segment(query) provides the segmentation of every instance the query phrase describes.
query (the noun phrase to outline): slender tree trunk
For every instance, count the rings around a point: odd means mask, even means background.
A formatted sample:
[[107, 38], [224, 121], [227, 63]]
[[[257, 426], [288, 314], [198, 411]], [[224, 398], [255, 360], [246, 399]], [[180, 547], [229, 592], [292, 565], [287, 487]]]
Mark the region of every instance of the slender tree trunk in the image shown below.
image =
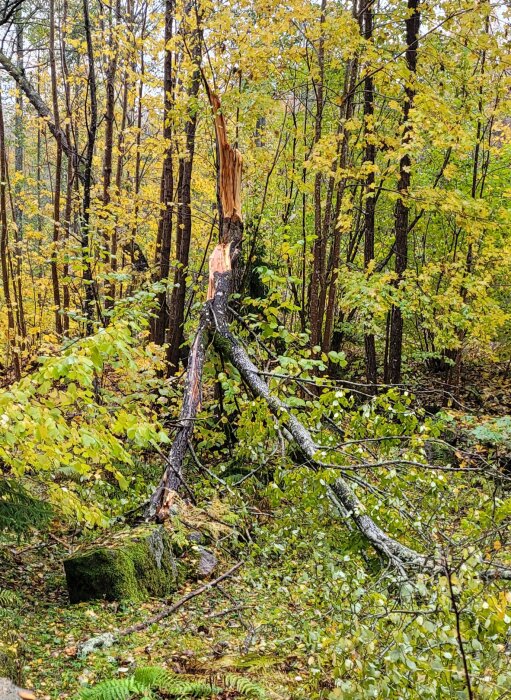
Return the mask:
[[[169, 324], [169, 311], [167, 299], [167, 284], [169, 276], [173, 221], [173, 211], [172, 207], [174, 192], [173, 161], [173, 152], [171, 115], [173, 94], [173, 55], [172, 50], [166, 48], [164, 66], [164, 123], [163, 134], [166, 145], [161, 184], [161, 201], [162, 211], [159, 223], [156, 254], [157, 278], [166, 288], [158, 295], [156, 317], [153, 322], [152, 335], [154, 342], [161, 345], [165, 342], [167, 329]], [[165, 0], [165, 43], [167, 47], [173, 36], [174, 6], [174, 0]]]
[[[322, 174], [318, 171], [315, 176], [314, 187], [314, 204], [315, 238], [313, 249], [313, 265], [310, 288], [309, 303], [310, 313], [311, 345], [315, 347], [321, 344], [323, 318], [324, 312], [320, 304], [321, 288], [324, 283], [325, 271], [326, 233], [323, 229], [322, 212]], [[323, 28], [321, 30], [318, 46], [318, 67], [319, 75], [318, 80], [314, 82], [316, 101], [316, 108], [314, 142], [317, 144], [321, 138], [324, 101], [324, 41]], [[321, 7], [321, 16], [320, 23], [324, 26], [325, 20], [326, 0], [322, 0]]]
[[[368, 266], [374, 261], [375, 253], [375, 208], [376, 204], [375, 175], [376, 149], [374, 127], [374, 82], [369, 65], [366, 69], [368, 71], [364, 79], [364, 101], [365, 161], [369, 168], [365, 183], [364, 239], [364, 266], [367, 274]], [[377, 363], [374, 333], [366, 333], [364, 338], [365, 350], [366, 380], [375, 392], [377, 380]], [[372, 4], [368, 2], [365, 7], [362, 15], [363, 35], [367, 42], [371, 42], [373, 33], [373, 13]]]
[[200, 27], [196, 27], [191, 34], [192, 52], [195, 67], [188, 95], [190, 108], [185, 128], [185, 135], [186, 151], [180, 159], [179, 165], [178, 188], [178, 203], [176, 245], [176, 254], [177, 264], [175, 270], [170, 309], [170, 341], [168, 351], [168, 370], [171, 375], [178, 370], [181, 347], [183, 343], [183, 328], [185, 312], [186, 290], [186, 277], [188, 273], [188, 265], [192, 230], [191, 201], [191, 185], [197, 121], [197, 107], [196, 102], [200, 85], [201, 37]]
[[[71, 234], [73, 210], [73, 195], [74, 167], [78, 164], [68, 154], [67, 159], [66, 188], [66, 195], [64, 211], [65, 250], [62, 271], [62, 303], [64, 312], [63, 317], [63, 333], [68, 336], [69, 330], [70, 289], [69, 282], [70, 267], [68, 258], [69, 254], [69, 242]], [[66, 44], [68, 9], [68, 0], [64, 0], [62, 7], [61, 41], [60, 46], [62, 70], [63, 74], [67, 122], [65, 128], [66, 138], [69, 144], [72, 140], [71, 125], [71, 102], [66, 55]]]
[[[398, 189], [400, 195], [395, 208], [395, 260], [396, 286], [402, 284], [408, 261], [408, 243], [409, 207], [406, 201], [411, 180], [411, 158], [407, 151], [400, 159]], [[403, 111], [403, 144], [405, 148], [409, 143], [411, 134], [410, 111], [412, 109], [415, 95], [415, 88], [414, 84], [417, 65], [418, 38], [420, 26], [420, 13], [418, 9], [420, 0], [408, 0], [407, 6], [410, 13], [405, 22], [406, 30], [406, 43], [407, 47], [405, 57], [408, 74], [406, 84]], [[403, 344], [403, 316], [401, 306], [397, 303], [392, 306], [391, 312], [388, 361], [386, 381], [395, 384], [399, 384], [401, 380], [402, 350]]]
[[86, 331], [87, 335], [92, 333], [94, 313], [95, 294], [91, 263], [92, 257], [92, 252], [90, 232], [90, 218], [92, 175], [92, 165], [97, 129], [97, 105], [96, 80], [88, 0], [83, 0], [83, 7], [84, 25], [87, 47], [88, 69], [88, 82], [90, 101], [90, 117], [87, 132], [87, 141], [86, 154], [83, 173], [83, 205], [81, 227], [81, 235], [83, 272], [82, 277], [85, 289], [85, 301]]
[[[14, 191], [15, 251], [15, 286], [17, 293], [17, 308], [18, 324], [24, 340], [27, 336], [22, 285], [22, 265], [23, 213], [20, 203], [20, 198], [22, 186], [21, 182], [24, 172], [24, 107], [22, 90], [18, 87], [16, 95], [15, 128], [15, 171], [17, 176]], [[22, 7], [16, 12], [16, 45], [17, 67], [22, 73], [24, 69], [24, 52]]]
[[[335, 309], [340, 260], [341, 240], [342, 231], [337, 223], [348, 179], [344, 176], [337, 185], [337, 199], [334, 214], [331, 220], [333, 230], [332, 235], [333, 239], [329, 257], [327, 282], [324, 286], [325, 294], [328, 285], [328, 298], [326, 307], [322, 349], [327, 353], [331, 349], [334, 329]], [[353, 116], [355, 100], [355, 89], [358, 72], [358, 59], [355, 57], [347, 63], [343, 104], [340, 111], [340, 125], [341, 145], [339, 161], [340, 168], [344, 169], [348, 166], [349, 154], [349, 135], [343, 124]], [[356, 1], [354, 1], [354, 11], [356, 8]]]
[[[472, 170], [471, 196], [474, 200], [478, 198], [478, 188], [482, 140], [487, 129], [483, 129], [483, 123], [484, 107], [483, 98], [486, 64], [486, 50], [483, 49], [481, 55], [480, 82], [479, 88], [478, 111]], [[458, 331], [459, 346], [453, 354], [454, 358], [454, 364], [450, 369], [448, 379], [449, 384], [454, 385], [455, 391], [459, 386], [461, 381], [461, 377], [463, 357], [463, 343], [466, 331]], [[466, 303], [468, 295], [468, 290], [466, 284], [466, 278], [472, 273], [474, 264], [474, 254], [473, 243], [469, 239], [465, 263], [465, 272], [461, 294], [464, 304]], [[489, 17], [487, 15], [485, 23], [485, 33], [488, 34], [490, 26]], [[489, 142], [491, 142], [491, 127], [490, 125], [488, 136]]]
[[[113, 54], [108, 66], [106, 84], [107, 100], [105, 117], [106, 121], [105, 134], [105, 149], [103, 173], [103, 205], [105, 209], [105, 216], [109, 218], [108, 208], [111, 200], [111, 184], [113, 165], [113, 140], [115, 116], [115, 80], [119, 56], [119, 45], [118, 40], [113, 38], [112, 18], [110, 16], [110, 47]], [[123, 81], [121, 122], [118, 134], [118, 150], [115, 185], [116, 197], [119, 197], [122, 181], [124, 158], [124, 131], [126, 127], [128, 104], [128, 80], [127, 71], [124, 69]], [[115, 273], [117, 269], [117, 225], [113, 225], [109, 242], [106, 238], [105, 247], [109, 252], [109, 259], [110, 273]], [[114, 278], [109, 283], [105, 301], [105, 309], [111, 309], [115, 302], [116, 285]], [[121, 2], [117, 0], [115, 8], [115, 27], [118, 28], [121, 20]]]
[[[140, 74], [138, 87], [137, 110], [136, 122], [137, 126], [135, 166], [134, 185], [135, 200], [134, 215], [134, 221], [127, 244], [123, 247], [130, 255], [132, 266], [138, 271], [143, 271], [147, 270], [148, 266], [147, 260], [139, 246], [136, 242], [137, 224], [139, 209], [139, 203], [138, 199], [140, 191], [141, 181], [141, 145], [142, 123], [142, 109], [144, 88], [145, 61], [143, 47], [140, 53]], [[144, 40], [146, 21], [146, 15], [144, 11], [142, 18], [141, 36]]]
[[55, 0], [50, 0], [49, 5], [49, 57], [54, 121], [57, 135], [56, 142], [57, 154], [56, 152], [55, 181], [53, 207], [53, 242], [51, 260], [51, 270], [53, 297], [55, 312], [55, 330], [60, 337], [63, 333], [63, 328], [61, 310], [60, 286], [58, 270], [58, 258], [60, 223], [60, 211], [62, 168], [62, 153], [60, 121], [55, 51]]
[[[105, 138], [103, 168], [103, 199], [104, 215], [108, 221], [109, 217], [109, 206], [111, 199], [111, 186], [113, 167], [113, 153], [115, 110], [115, 83], [118, 60], [118, 41], [114, 37], [114, 8], [110, 5], [109, 14], [109, 43], [110, 56], [106, 72], [106, 80], [105, 84], [106, 94], [105, 125]], [[111, 240], [106, 232], [103, 243], [105, 256], [109, 263], [109, 271], [112, 272], [115, 253], [112, 249], [115, 236], [113, 228]], [[115, 290], [115, 283], [111, 282], [104, 307], [109, 308], [113, 306]], [[115, 29], [119, 23], [120, 19], [120, 0], [117, 0], [115, 7]], [[123, 93], [126, 94], [126, 85]]]
[[2, 285], [7, 312], [8, 334], [9, 349], [12, 353], [14, 370], [16, 379], [21, 378], [21, 363], [19, 351], [19, 345], [18, 332], [16, 327], [15, 318], [10, 286], [8, 258], [9, 257], [8, 242], [7, 195], [6, 197], [7, 183], [7, 157], [5, 137], [2, 96], [0, 92], [0, 259], [2, 279]]

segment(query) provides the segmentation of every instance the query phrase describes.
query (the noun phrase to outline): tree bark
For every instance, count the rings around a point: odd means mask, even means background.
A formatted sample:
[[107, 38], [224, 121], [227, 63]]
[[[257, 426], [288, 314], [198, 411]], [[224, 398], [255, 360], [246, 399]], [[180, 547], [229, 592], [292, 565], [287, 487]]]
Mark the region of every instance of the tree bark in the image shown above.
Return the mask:
[[55, 312], [55, 328], [57, 335], [61, 336], [63, 332], [61, 309], [60, 287], [58, 269], [58, 252], [60, 225], [60, 211], [62, 168], [62, 148], [60, 136], [62, 132], [60, 125], [60, 117], [58, 101], [58, 95], [55, 50], [55, 0], [50, 0], [49, 7], [49, 56], [53, 109], [56, 131], [56, 149], [55, 182], [53, 202], [53, 242], [51, 260], [51, 270], [53, 297]]
[[178, 200], [176, 246], [176, 263], [170, 308], [170, 339], [167, 357], [169, 374], [173, 375], [178, 369], [183, 339], [186, 293], [186, 278], [188, 271], [188, 265], [192, 230], [191, 201], [191, 188], [197, 119], [197, 107], [196, 102], [200, 85], [201, 37], [201, 28], [197, 26], [191, 33], [192, 57], [195, 66], [190, 87], [188, 91], [189, 107], [188, 119], [185, 126], [185, 138], [186, 150], [179, 162], [178, 187]]
[[[400, 159], [398, 189], [400, 195], [395, 208], [395, 262], [396, 286], [402, 284], [408, 261], [408, 245], [409, 207], [405, 199], [408, 193], [411, 181], [411, 160], [410, 155], [407, 151]], [[402, 140], [403, 146], [408, 147], [411, 135], [410, 112], [413, 106], [415, 91], [414, 83], [417, 66], [418, 37], [420, 26], [420, 13], [418, 9], [420, 0], [409, 0], [407, 5], [409, 13], [405, 23], [406, 29], [406, 49], [405, 58], [408, 74], [406, 84], [403, 111], [403, 135]], [[388, 359], [385, 381], [394, 384], [399, 384], [401, 380], [402, 350], [403, 342], [403, 316], [399, 303], [395, 303], [391, 310]]]
[[[159, 222], [156, 251], [157, 278], [166, 288], [157, 295], [157, 314], [152, 326], [152, 340], [159, 345], [165, 344], [166, 333], [169, 323], [169, 308], [167, 300], [167, 285], [170, 268], [170, 258], [172, 241], [173, 217], [174, 180], [173, 171], [173, 145], [172, 138], [173, 132], [171, 118], [174, 86], [173, 69], [173, 52], [167, 48], [165, 52], [164, 69], [164, 121], [163, 134], [166, 145], [161, 184], [161, 201], [162, 211]], [[174, 0], [165, 0], [165, 43], [167, 47], [173, 36], [174, 6]]]
[[92, 254], [90, 234], [90, 218], [92, 175], [92, 165], [97, 129], [97, 105], [96, 80], [88, 0], [83, 0], [83, 7], [84, 25], [87, 47], [88, 69], [88, 82], [90, 98], [90, 119], [87, 130], [87, 143], [83, 177], [83, 206], [81, 228], [81, 237], [83, 272], [82, 277], [85, 289], [85, 300], [86, 332], [89, 336], [92, 332], [93, 324], [95, 295], [91, 264]]
[[[376, 203], [375, 178], [376, 146], [374, 141], [375, 137], [373, 120], [374, 116], [374, 82], [370, 67], [366, 67], [367, 73], [364, 79], [364, 102], [365, 160], [370, 168], [365, 181], [364, 241], [364, 265], [367, 275], [367, 270], [375, 256], [375, 209]], [[377, 365], [375, 341], [374, 333], [366, 332], [364, 337], [365, 353], [366, 378], [371, 390], [375, 392], [377, 380]], [[367, 3], [362, 16], [363, 34], [366, 41], [371, 43], [373, 34], [373, 11], [371, 3]]]
[[[311, 339], [311, 343], [313, 347], [321, 345], [322, 329], [324, 310], [320, 303], [322, 285], [324, 285], [326, 249], [326, 233], [323, 229], [322, 220], [322, 172], [316, 172], [314, 186], [314, 206], [315, 238], [313, 246], [313, 266], [311, 279], [309, 300]], [[324, 102], [324, 38], [322, 27], [318, 45], [318, 66], [319, 76], [317, 82], [313, 81], [316, 98], [316, 106], [314, 143], [317, 144], [321, 140]], [[326, 0], [321, 1], [321, 14], [320, 23], [323, 28], [325, 21]]]
[[7, 207], [7, 198], [6, 194], [7, 186], [7, 157], [4, 124], [2, 96], [0, 92], [0, 260], [3, 291], [7, 312], [8, 334], [9, 349], [11, 350], [13, 359], [13, 366], [16, 379], [20, 379], [21, 375], [21, 364], [13, 304], [11, 295], [9, 270], [8, 261], [8, 230]]
[[[14, 190], [14, 203], [15, 241], [16, 278], [15, 285], [17, 292], [18, 306], [17, 310], [18, 322], [23, 338], [27, 338], [22, 285], [22, 257], [23, 223], [23, 212], [19, 202], [22, 185], [20, 180], [23, 176], [24, 170], [24, 116], [23, 111], [24, 107], [22, 90], [18, 86], [16, 97], [15, 126], [15, 171], [18, 176]], [[21, 6], [16, 11], [16, 56], [18, 69], [23, 72], [24, 66], [23, 15]]]

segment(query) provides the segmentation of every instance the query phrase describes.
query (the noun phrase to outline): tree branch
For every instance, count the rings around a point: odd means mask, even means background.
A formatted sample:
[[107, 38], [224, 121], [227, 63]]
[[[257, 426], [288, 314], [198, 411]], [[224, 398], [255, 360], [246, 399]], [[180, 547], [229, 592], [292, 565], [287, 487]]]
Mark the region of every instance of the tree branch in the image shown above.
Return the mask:
[[2, 52], [0, 52], [0, 64], [4, 69], [14, 80], [18, 86], [23, 92], [36, 111], [39, 117], [45, 120], [51, 133], [60, 144], [67, 157], [71, 159], [81, 180], [83, 176], [78, 167], [82, 159], [74, 147], [68, 140], [65, 131], [56, 125], [54, 115], [49, 107], [22, 71]]

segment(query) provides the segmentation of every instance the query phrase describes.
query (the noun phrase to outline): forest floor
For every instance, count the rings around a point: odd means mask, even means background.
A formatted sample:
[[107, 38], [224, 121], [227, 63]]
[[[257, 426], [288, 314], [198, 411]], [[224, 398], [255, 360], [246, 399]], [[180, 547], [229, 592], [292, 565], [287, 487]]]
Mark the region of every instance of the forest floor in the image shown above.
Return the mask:
[[[253, 578], [258, 574], [247, 564], [231, 578], [191, 601], [167, 619], [141, 632], [127, 636], [110, 648], [96, 650], [83, 659], [77, 657], [77, 644], [100, 633], [113, 632], [151, 617], [162, 609], [164, 602], [154, 599], [142, 604], [95, 601], [71, 605], [67, 593], [63, 564], [72, 545], [64, 536], [52, 537], [48, 540], [23, 544], [4, 551], [0, 565], [2, 569], [2, 586], [16, 592], [20, 601], [17, 624], [19, 634], [24, 686], [34, 690], [39, 700], [72, 697], [81, 688], [105, 679], [127, 677], [135, 666], [161, 666], [194, 679], [213, 682], [222, 674], [233, 673], [256, 681], [275, 698], [302, 697], [294, 694], [292, 689], [302, 685], [309, 672], [304, 654], [280, 651], [270, 621], [274, 613], [268, 589]], [[189, 581], [171, 599], [175, 601], [202, 583]], [[224, 560], [219, 563], [218, 574], [229, 568], [233, 561]], [[289, 599], [289, 608], [278, 612], [293, 615], [294, 603]], [[234, 690], [216, 697], [238, 697]]]

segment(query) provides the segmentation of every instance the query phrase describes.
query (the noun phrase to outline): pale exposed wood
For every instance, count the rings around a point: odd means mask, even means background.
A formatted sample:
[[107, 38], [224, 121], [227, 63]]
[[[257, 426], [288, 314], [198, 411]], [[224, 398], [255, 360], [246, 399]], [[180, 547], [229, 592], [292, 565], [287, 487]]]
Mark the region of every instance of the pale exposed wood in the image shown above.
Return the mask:
[[23, 690], [19, 689], [18, 692], [19, 697], [23, 700], [36, 700], [36, 698], [35, 694], [30, 691], [26, 690]]
[[207, 298], [209, 300], [213, 299], [215, 295], [215, 274], [221, 274], [231, 270], [231, 257], [230, 253], [231, 243], [219, 243], [213, 251], [209, 259], [209, 280]]
[[241, 206], [241, 192], [242, 156], [239, 150], [231, 146], [228, 141], [224, 116], [221, 112], [220, 100], [216, 94], [210, 92], [210, 99], [215, 118], [215, 122], [219, 159], [219, 191], [223, 217], [235, 221], [242, 221]]

